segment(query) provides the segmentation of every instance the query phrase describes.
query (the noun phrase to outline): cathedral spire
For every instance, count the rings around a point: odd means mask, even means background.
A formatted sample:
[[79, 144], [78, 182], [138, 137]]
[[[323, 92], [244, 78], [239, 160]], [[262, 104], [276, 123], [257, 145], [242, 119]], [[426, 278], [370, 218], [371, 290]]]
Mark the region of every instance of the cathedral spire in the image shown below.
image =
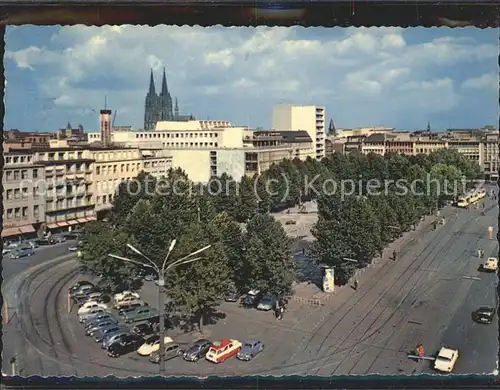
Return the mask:
[[331, 119], [329, 124], [328, 133], [329, 135], [336, 136], [337, 134], [336, 129], [334, 124], [333, 119]]
[[429, 122], [428, 120], [427, 131], [428, 132], [432, 131], [431, 130], [430, 120]]
[[174, 111], [175, 118], [179, 118], [179, 109], [178, 100], [176, 96], [175, 101], [175, 113]]
[[168, 94], [168, 88], [166, 78], [166, 73], [165, 68], [164, 66], [163, 71], [162, 84], [161, 95], [165, 95]]
[[152, 69], [151, 68], [150, 78], [149, 91], [149, 95], [154, 95], [156, 94], [155, 89], [155, 87], [153, 73]]

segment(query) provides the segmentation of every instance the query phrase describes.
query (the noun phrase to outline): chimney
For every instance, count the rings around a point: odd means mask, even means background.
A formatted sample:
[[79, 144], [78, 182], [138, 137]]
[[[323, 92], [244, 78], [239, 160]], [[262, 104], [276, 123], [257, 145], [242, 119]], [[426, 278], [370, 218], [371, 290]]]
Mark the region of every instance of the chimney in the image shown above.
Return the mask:
[[100, 110], [100, 125], [101, 141], [104, 146], [108, 146], [112, 144], [111, 135], [111, 113], [112, 111], [108, 109], [103, 109], [105, 110]]

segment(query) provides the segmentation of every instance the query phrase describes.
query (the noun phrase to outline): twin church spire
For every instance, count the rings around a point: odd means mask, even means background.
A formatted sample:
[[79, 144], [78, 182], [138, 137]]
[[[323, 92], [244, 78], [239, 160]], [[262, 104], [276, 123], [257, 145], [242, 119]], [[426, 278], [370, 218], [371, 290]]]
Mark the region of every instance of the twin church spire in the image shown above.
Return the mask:
[[145, 103], [144, 128], [146, 130], [154, 130], [156, 126], [156, 121], [167, 121], [180, 120], [178, 101], [175, 97], [175, 113], [173, 105], [172, 98], [168, 90], [165, 68], [163, 68], [163, 74], [160, 94], [156, 94], [153, 72], [151, 68], [149, 90], [146, 96]]

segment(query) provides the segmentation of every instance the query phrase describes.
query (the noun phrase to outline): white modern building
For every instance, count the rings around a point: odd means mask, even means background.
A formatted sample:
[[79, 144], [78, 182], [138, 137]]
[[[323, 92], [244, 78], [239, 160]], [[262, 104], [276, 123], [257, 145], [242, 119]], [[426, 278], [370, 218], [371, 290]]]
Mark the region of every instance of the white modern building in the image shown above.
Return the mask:
[[320, 160], [325, 157], [325, 136], [326, 138], [325, 108], [316, 106], [304, 106], [279, 104], [273, 108], [272, 121], [272, 129], [279, 131], [293, 130], [291, 131], [303, 130], [307, 132], [315, 144], [315, 153], [316, 159]]

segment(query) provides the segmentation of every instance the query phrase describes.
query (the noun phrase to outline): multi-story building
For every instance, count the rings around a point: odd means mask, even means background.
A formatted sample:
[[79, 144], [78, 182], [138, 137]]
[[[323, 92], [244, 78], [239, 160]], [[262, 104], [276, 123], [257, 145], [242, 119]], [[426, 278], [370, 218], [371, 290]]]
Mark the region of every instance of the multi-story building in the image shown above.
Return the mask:
[[480, 147], [481, 165], [483, 169], [487, 180], [498, 180], [499, 176], [500, 164], [499, 135], [498, 132], [497, 134], [489, 134], [485, 135], [481, 142]]
[[87, 133], [85, 133], [82, 125], [78, 125], [78, 126], [75, 130], [68, 121], [66, 128], [59, 129], [57, 134], [57, 138], [61, 140], [65, 140], [69, 143], [67, 144], [86, 142], [88, 141], [87, 137]]
[[[257, 172], [261, 172], [274, 162], [278, 162], [285, 158], [297, 158], [315, 157], [315, 151], [312, 140], [305, 131], [273, 131], [253, 130], [239, 126], [232, 126], [228, 121], [164, 121], [157, 123], [156, 130], [152, 131], [136, 131], [112, 132], [112, 140], [114, 144], [129, 147], [137, 147], [141, 149], [161, 148], [169, 153], [172, 157], [172, 168], [181, 167], [194, 182], [206, 182], [213, 176], [226, 173], [238, 181], [243, 175], [252, 175]], [[100, 133], [90, 133], [89, 140], [100, 143]]]
[[46, 203], [45, 212], [46, 227], [50, 230], [65, 230], [69, 227], [95, 220], [94, 202], [92, 198], [93, 168], [94, 161], [88, 149], [73, 148], [66, 146], [56, 146], [50, 148], [33, 151], [33, 157], [35, 162], [45, 167], [45, 187], [44, 191]]
[[284, 131], [290, 131], [305, 130], [309, 135], [315, 144], [315, 153], [316, 159], [320, 160], [325, 157], [326, 117], [324, 107], [312, 106], [307, 106], [287, 105], [281, 104], [273, 107], [272, 122], [272, 126], [273, 130]]
[[16, 129], [11, 129], [13, 130], [4, 131], [4, 141], [15, 141], [19, 142], [30, 143], [34, 147], [48, 147], [50, 140], [55, 139], [57, 134], [45, 132], [23, 132]]
[[168, 170], [171, 166], [172, 162], [172, 158], [163, 150], [142, 150], [137, 148], [109, 147], [108, 148], [90, 149], [90, 154], [94, 161], [94, 180], [93, 193], [95, 201], [95, 210], [97, 212], [111, 208], [117, 188], [122, 181], [134, 179], [141, 171], [146, 172], [157, 178], [160, 178], [167, 175]]
[[45, 199], [43, 191], [45, 181], [44, 168], [44, 164], [37, 164], [34, 159], [32, 154], [22, 151], [7, 153], [4, 155], [3, 184], [3, 228], [1, 236], [8, 239], [18, 237], [22, 235], [31, 236], [35, 234], [45, 220]]

